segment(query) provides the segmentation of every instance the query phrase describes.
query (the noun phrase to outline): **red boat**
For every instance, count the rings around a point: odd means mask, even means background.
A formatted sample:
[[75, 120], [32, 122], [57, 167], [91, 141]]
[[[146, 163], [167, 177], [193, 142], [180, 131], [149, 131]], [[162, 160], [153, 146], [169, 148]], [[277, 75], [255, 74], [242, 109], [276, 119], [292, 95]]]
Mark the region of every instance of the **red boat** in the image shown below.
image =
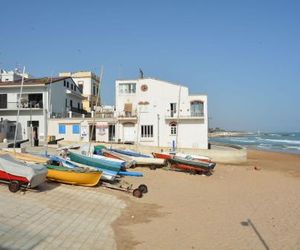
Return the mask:
[[23, 162], [17, 160], [9, 155], [3, 154], [5, 155], [0, 155], [0, 180], [3, 182], [8, 183], [9, 189], [12, 192], [16, 192], [22, 187], [28, 188], [32, 188], [36, 187], [42, 183], [46, 180], [47, 170], [45, 166], [37, 164], [27, 164]]
[[104, 153], [103, 151], [103, 155], [106, 157], [110, 157], [109, 158], [122, 160], [122, 159], [114, 155], [109, 152], [105, 151]]
[[216, 163], [212, 162], [208, 162], [197, 160], [189, 160], [185, 158], [179, 157], [175, 157], [168, 159], [168, 163], [171, 167], [172, 168], [179, 169], [183, 170], [188, 171], [194, 174], [200, 173], [211, 174], [212, 171], [216, 165]]
[[152, 154], [155, 158], [166, 159], [170, 159], [174, 156], [173, 155], [165, 153], [157, 153], [153, 152]]

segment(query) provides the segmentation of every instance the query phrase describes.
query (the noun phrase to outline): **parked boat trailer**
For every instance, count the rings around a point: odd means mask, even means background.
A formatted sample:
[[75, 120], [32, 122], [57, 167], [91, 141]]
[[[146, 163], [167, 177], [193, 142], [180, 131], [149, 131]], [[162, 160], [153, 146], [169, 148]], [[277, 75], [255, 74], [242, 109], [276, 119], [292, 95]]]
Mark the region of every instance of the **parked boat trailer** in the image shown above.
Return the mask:
[[132, 193], [133, 196], [138, 198], [142, 198], [144, 194], [148, 192], [148, 187], [144, 184], [140, 184], [137, 189], [136, 187], [134, 190], [133, 185], [125, 181], [120, 181], [119, 183], [115, 183], [101, 182], [101, 186], [103, 186], [103, 187], [115, 190], [124, 191], [122, 192]]
[[28, 183], [23, 183], [19, 181], [15, 180], [2, 180], [1, 178], [0, 183], [7, 184], [8, 186], [9, 191], [13, 193], [15, 193], [19, 191], [19, 190], [24, 191], [28, 189], [30, 185], [29, 183], [27, 184]]

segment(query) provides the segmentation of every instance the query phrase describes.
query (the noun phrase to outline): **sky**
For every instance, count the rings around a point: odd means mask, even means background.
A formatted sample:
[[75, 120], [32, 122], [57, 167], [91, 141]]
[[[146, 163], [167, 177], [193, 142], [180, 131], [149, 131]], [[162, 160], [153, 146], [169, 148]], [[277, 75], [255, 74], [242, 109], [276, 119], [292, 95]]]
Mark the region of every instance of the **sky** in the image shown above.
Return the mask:
[[58, 72], [86, 70], [100, 74], [100, 67], [104, 66], [104, 74], [101, 89], [101, 96], [104, 104], [114, 104], [114, 83], [116, 79], [136, 79], [139, 75], [139, 67], [143, 70], [145, 76], [169, 81], [189, 87], [191, 94], [208, 94], [209, 126], [235, 130], [285, 132], [300, 132], [300, 1], [284, 0], [280, 1], [254, 0], [167, 1], [162, 0], [140, 1], [133, 0], [121, 1], [113, 0], [89, 1], [61, 0], [41, 1], [35, 0], [17, 1], [1, 0], [0, 67], [7, 70], [25, 66], [27, 71], [35, 77], [59, 75]]

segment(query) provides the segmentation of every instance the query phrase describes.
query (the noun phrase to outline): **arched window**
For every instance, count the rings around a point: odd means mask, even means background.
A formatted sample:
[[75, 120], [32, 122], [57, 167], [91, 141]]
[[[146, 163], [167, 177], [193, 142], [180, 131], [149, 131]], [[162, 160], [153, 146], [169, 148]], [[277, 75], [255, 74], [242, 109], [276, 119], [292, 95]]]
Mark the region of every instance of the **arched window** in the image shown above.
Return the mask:
[[177, 133], [177, 123], [176, 122], [172, 122], [169, 124], [170, 128], [170, 134], [172, 135], [176, 135]]
[[203, 116], [204, 114], [204, 103], [202, 101], [198, 101], [198, 100], [196, 101], [192, 101], [191, 104], [191, 116]]

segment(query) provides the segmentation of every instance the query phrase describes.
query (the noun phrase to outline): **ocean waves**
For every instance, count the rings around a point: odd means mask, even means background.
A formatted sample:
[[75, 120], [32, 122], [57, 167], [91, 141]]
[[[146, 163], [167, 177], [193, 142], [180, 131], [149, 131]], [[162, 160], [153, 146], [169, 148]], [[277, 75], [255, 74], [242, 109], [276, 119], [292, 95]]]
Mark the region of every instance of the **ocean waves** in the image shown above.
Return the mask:
[[279, 151], [295, 153], [300, 153], [300, 133], [259, 133], [245, 136], [233, 137], [227, 137], [211, 138], [210, 141], [215, 142], [234, 145], [238, 145], [246, 147], [256, 148], [274, 151]]

